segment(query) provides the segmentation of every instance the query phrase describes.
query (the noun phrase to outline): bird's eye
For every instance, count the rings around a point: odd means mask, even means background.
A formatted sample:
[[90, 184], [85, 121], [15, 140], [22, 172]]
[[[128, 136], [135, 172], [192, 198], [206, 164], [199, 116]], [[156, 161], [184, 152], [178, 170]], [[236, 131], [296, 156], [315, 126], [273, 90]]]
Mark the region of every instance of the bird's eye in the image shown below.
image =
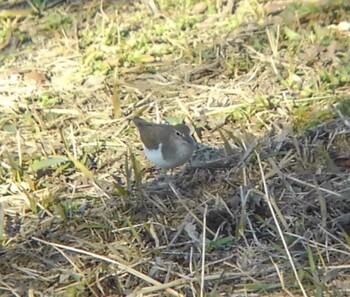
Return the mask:
[[182, 136], [181, 132], [177, 130], [175, 130], [175, 134], [180, 137]]

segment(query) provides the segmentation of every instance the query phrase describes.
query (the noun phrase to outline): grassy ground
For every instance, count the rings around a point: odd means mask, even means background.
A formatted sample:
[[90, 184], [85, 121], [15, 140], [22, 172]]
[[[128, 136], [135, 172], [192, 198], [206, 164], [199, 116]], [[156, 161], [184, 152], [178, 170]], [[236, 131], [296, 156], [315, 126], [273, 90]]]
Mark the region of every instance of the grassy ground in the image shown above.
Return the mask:
[[[348, 28], [350, 3], [343, 1], [277, 1], [165, 1], [94, 1], [68, 1], [46, 9], [39, 15], [28, 10], [28, 4], [17, 1], [1, 4], [0, 25], [0, 145], [0, 296], [344, 296], [350, 293], [350, 263], [349, 144], [350, 32]], [[199, 144], [192, 164], [176, 169], [170, 183], [163, 182], [159, 171], [144, 159], [137, 131], [130, 121], [136, 114], [153, 121], [164, 119], [173, 124], [183, 120], [195, 128], [194, 136]]]

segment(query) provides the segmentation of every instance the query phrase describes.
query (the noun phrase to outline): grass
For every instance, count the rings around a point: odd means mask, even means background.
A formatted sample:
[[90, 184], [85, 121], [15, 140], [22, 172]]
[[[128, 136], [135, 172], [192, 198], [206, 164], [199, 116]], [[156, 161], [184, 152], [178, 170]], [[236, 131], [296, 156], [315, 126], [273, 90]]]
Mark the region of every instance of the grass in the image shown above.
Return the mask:
[[[2, 7], [0, 37], [0, 92], [1, 96], [0, 147], [0, 291], [2, 296], [225, 296], [234, 295], [344, 296], [348, 294], [350, 253], [348, 188], [349, 104], [350, 71], [349, 56], [349, 31], [340, 30], [337, 24], [348, 19], [348, 7], [344, 1], [317, 4], [297, 2], [279, 6], [277, 2], [237, 1], [232, 8], [219, 1], [150, 1], [134, 2], [96, 1], [65, 3], [45, 9], [40, 0], [34, 3], [42, 12], [40, 16], [24, 4]], [[174, 123], [184, 121], [194, 127], [194, 136], [200, 144], [191, 164], [175, 169], [171, 182], [165, 184], [159, 171], [144, 159], [137, 131], [130, 120], [138, 115], [154, 121], [164, 119]]]

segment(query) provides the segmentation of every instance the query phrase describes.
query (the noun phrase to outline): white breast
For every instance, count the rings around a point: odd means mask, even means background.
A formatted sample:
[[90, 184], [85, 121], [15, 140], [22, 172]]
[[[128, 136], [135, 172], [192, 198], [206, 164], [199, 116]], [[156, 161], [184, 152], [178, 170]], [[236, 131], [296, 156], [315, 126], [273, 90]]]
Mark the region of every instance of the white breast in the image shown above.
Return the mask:
[[172, 165], [164, 159], [162, 155], [161, 150], [163, 144], [161, 143], [158, 148], [159, 149], [148, 149], [145, 145], [144, 148], [144, 152], [149, 161], [150, 161], [160, 168], [167, 168]]

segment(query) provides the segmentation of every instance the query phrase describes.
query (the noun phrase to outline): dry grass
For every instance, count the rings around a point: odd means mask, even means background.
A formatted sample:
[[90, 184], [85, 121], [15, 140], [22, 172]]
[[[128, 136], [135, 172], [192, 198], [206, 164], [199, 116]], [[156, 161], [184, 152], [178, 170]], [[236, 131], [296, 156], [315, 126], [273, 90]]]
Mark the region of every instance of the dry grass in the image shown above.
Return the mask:
[[[152, 1], [131, 4], [121, 1], [73, 1], [45, 10], [41, 16], [26, 15], [16, 19], [2, 12], [0, 87], [1, 132], [0, 173], [0, 296], [244, 296], [262, 295], [277, 296], [346, 296], [350, 289], [349, 143], [350, 139], [348, 98], [350, 83], [350, 33], [332, 25], [348, 20], [349, 7], [342, 3], [330, 7], [323, 3], [298, 5], [294, 3], [241, 1], [230, 7], [230, 2], [158, 1], [159, 7]], [[170, 183], [164, 182], [160, 173], [144, 159], [136, 130], [130, 121], [136, 114], [152, 120], [185, 121], [195, 127], [195, 138], [200, 143], [192, 164], [176, 169]]]

